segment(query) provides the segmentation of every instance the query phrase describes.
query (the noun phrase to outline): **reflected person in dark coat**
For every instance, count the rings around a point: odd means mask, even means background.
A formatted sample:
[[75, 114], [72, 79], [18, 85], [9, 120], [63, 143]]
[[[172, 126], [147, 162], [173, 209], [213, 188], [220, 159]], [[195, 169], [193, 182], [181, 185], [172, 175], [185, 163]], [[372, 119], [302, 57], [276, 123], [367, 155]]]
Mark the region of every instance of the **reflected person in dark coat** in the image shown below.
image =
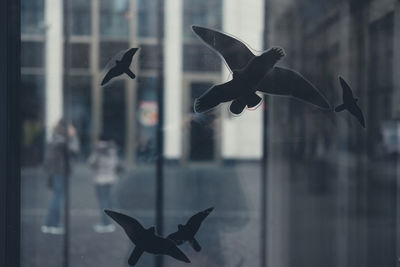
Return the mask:
[[[61, 213], [64, 200], [65, 186], [65, 177], [71, 173], [72, 166], [71, 165], [71, 160], [68, 161], [69, 166], [66, 165], [67, 161], [65, 159], [66, 154], [64, 149], [68, 149], [68, 154], [70, 157], [78, 154], [79, 150], [79, 142], [75, 128], [71, 124], [66, 131], [65, 127], [65, 123], [64, 119], [61, 119], [54, 128], [50, 141], [47, 145], [44, 163], [44, 169], [48, 177], [48, 184], [53, 193], [52, 199], [48, 208], [45, 223], [41, 228], [43, 233], [56, 234], [63, 234], [64, 232], [61, 221]], [[66, 134], [68, 134], [68, 144], [67, 146]]]

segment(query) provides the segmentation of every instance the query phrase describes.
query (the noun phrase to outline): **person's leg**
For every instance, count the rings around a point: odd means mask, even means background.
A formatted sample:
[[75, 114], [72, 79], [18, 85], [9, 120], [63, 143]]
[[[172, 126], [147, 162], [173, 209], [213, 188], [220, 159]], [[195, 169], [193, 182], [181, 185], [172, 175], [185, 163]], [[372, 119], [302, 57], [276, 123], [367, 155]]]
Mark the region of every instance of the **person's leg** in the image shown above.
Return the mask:
[[53, 185], [53, 196], [49, 206], [45, 223], [46, 226], [59, 227], [61, 224], [60, 220], [61, 216], [61, 209], [64, 199], [64, 176], [60, 175], [55, 175], [52, 177]]
[[98, 199], [100, 210], [100, 214], [102, 219], [102, 223], [105, 224], [104, 221], [105, 223], [104, 217], [105, 219], [104, 209], [108, 208], [106, 206], [106, 198], [105, 194], [106, 194], [105, 184], [97, 184], [96, 187], [96, 191]]
[[[111, 208], [112, 210], [111, 197], [111, 184], [105, 184], [104, 187], [104, 203], [103, 210], [106, 209], [110, 210]], [[103, 212], [103, 222], [106, 226], [107, 225], [111, 224], [110, 218]]]

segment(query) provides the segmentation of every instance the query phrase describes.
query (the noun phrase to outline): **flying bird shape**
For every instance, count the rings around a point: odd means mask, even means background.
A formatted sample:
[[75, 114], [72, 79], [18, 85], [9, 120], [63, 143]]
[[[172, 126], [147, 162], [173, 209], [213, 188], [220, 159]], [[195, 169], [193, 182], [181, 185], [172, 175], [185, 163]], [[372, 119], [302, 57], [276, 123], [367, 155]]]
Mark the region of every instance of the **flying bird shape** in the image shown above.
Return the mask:
[[108, 82], [113, 78], [117, 77], [125, 73], [126, 74], [133, 80], [136, 76], [130, 69], [131, 62], [133, 57], [139, 48], [131, 48], [124, 53], [121, 59], [122, 60], [115, 60], [115, 66], [108, 70], [108, 71], [103, 79], [101, 83], [101, 86], [105, 85]]
[[266, 94], [293, 97], [316, 106], [325, 110], [331, 110], [330, 105], [318, 89], [300, 74], [295, 71], [285, 68], [274, 66], [284, 55], [283, 49], [278, 47], [274, 47], [257, 56], [243, 43], [237, 39], [219, 31], [197, 26], [191, 26], [194, 33], [208, 46], [219, 54], [224, 60], [232, 72], [232, 79], [226, 83], [213, 86], [195, 100], [194, 107], [195, 112], [205, 112], [217, 106], [221, 103], [231, 101], [230, 110], [233, 114], [238, 115], [246, 108], [255, 108], [261, 103], [262, 99], [256, 92]]
[[209, 208], [205, 210], [200, 212], [199, 212], [191, 217], [187, 222], [185, 225], [178, 224], [178, 231], [174, 232], [166, 237], [174, 241], [176, 245], [180, 245], [187, 241], [188, 241], [195, 251], [200, 251], [201, 247], [197, 240], [195, 239], [195, 235], [196, 235], [202, 223], [207, 216], [212, 212], [214, 208]]
[[346, 109], [347, 110], [354, 116], [356, 117], [364, 129], [365, 127], [365, 121], [364, 116], [361, 109], [360, 108], [357, 104], [358, 99], [353, 97], [352, 89], [350, 87], [343, 78], [339, 76], [339, 80], [343, 91], [343, 104], [340, 105], [335, 108], [335, 112], [340, 112]]
[[130, 239], [135, 245], [134, 249], [128, 260], [129, 265], [133, 266], [136, 264], [143, 253], [146, 252], [157, 255], [168, 255], [178, 260], [183, 262], [190, 263], [190, 261], [187, 257], [175, 244], [172, 240], [161, 237], [155, 234], [155, 228], [153, 227], [146, 229], [135, 219], [126, 215], [116, 212], [109, 210], [105, 210], [105, 213], [109, 216], [121, 226], [124, 230]]

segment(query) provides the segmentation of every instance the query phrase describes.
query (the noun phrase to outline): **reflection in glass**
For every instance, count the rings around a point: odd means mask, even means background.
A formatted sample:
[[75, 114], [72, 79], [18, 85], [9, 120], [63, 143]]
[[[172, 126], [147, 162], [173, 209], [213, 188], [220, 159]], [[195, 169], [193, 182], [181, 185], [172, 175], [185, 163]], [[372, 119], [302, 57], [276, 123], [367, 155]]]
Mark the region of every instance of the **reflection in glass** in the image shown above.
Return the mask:
[[22, 41], [21, 44], [21, 65], [22, 67], [31, 68], [43, 68], [44, 66], [44, 42], [40, 41]]
[[[91, 1], [83, 0], [71, 0], [71, 31], [72, 35], [90, 35], [91, 33]], [[66, 25], [63, 26], [66, 27]]]
[[156, 0], [139, 0], [137, 1], [138, 9], [138, 36], [141, 37], [156, 37], [158, 29], [157, 28], [157, 24], [158, 16], [157, 12], [158, 8], [158, 1]]
[[189, 38], [193, 39], [196, 37], [192, 34], [190, 26], [193, 24], [215, 29], [221, 29], [222, 21], [222, 0], [187, 0], [182, 2], [184, 6], [183, 13], [183, 34], [185, 39]]
[[21, 32], [24, 34], [38, 34], [43, 33], [45, 25], [44, 24], [44, 0], [21, 0]]
[[136, 148], [136, 156], [138, 162], [155, 162], [157, 149], [156, 134], [156, 128], [159, 114], [157, 100], [157, 79], [153, 77], [143, 77], [138, 80], [138, 89], [136, 108], [136, 112], [137, 116], [136, 120], [137, 126], [136, 141], [137, 139]]
[[101, 36], [120, 37], [128, 40], [130, 19], [129, 6], [129, 0], [112, 0], [114, 1], [106, 0], [100, 0], [100, 32]]

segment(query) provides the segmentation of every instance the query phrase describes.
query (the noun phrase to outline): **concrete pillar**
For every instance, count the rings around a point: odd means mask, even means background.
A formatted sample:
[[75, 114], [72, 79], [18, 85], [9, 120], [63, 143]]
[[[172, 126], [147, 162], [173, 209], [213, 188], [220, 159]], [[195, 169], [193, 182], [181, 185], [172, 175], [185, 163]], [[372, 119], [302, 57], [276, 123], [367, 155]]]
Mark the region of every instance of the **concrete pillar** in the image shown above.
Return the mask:
[[[246, 111], [239, 117], [233, 117], [229, 115], [229, 104], [224, 104], [221, 113], [222, 125], [221, 152], [223, 158], [260, 159], [262, 154], [262, 105], [256, 110], [250, 111]], [[251, 1], [243, 0], [224, 0], [222, 9], [223, 19], [223, 31], [233, 35], [243, 41], [256, 51], [262, 51], [263, 45], [264, 13], [264, 0], [258, 0]], [[222, 82], [226, 82], [232, 78], [227, 67], [223, 65]]]
[[45, 104], [45, 116], [46, 138], [48, 141], [51, 136], [53, 128], [62, 116], [63, 114], [63, 0], [45, 0], [45, 22], [47, 26], [45, 56]]
[[[135, 140], [136, 134], [136, 112], [137, 84], [138, 78], [134, 80], [130, 79], [127, 80], [126, 93], [125, 103], [126, 109], [126, 132], [125, 136], [126, 140], [125, 160], [128, 166], [134, 163], [136, 158]], [[137, 26], [138, 22], [137, 1], [130, 1], [129, 14], [130, 12], [130, 30], [129, 34], [130, 38], [130, 48], [138, 47], [138, 33]], [[139, 54], [141, 51], [139, 50], [133, 59], [133, 63], [131, 65], [131, 69], [137, 75], [135, 76], [140, 77], [139, 70]]]
[[90, 61], [91, 59], [90, 69], [92, 77], [91, 106], [91, 118], [92, 126], [91, 137], [92, 145], [94, 142], [101, 132], [102, 128], [102, 88], [100, 84], [101, 79], [99, 71], [99, 27], [100, 23], [99, 19], [99, 0], [92, 0], [91, 8], [92, 28], [91, 48]]
[[165, 125], [164, 129], [165, 133], [164, 150], [164, 154], [167, 159], [174, 158], [180, 158], [182, 154], [182, 116], [183, 112], [182, 85], [182, 22], [183, 17], [182, 4], [182, 0], [166, 0], [165, 4], [164, 51], [164, 79], [165, 97], [164, 101], [165, 113]]

